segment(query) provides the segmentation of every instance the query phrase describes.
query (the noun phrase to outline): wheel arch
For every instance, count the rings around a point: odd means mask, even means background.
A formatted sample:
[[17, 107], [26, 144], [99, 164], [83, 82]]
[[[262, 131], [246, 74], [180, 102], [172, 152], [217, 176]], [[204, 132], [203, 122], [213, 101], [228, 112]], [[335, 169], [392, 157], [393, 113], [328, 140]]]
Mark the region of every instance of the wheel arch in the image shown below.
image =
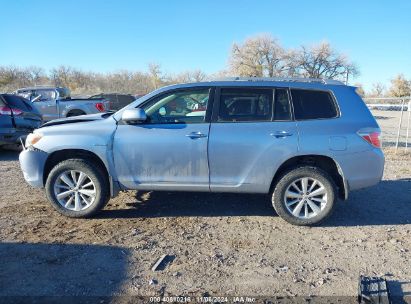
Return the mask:
[[[80, 109], [69, 109], [65, 115], [63, 116], [68, 117], [72, 115], [73, 116], [85, 115], [87, 114], [84, 110]], [[75, 115], [72, 114], [77, 114]]]
[[93, 162], [103, 169], [106, 176], [105, 176], [109, 182], [110, 186], [110, 193], [113, 198], [117, 191], [110, 174], [106, 165], [100, 157], [95, 153], [88, 150], [80, 149], [62, 149], [64, 150], [59, 150], [52, 153], [47, 157], [44, 167], [43, 174], [43, 185], [45, 185], [49, 174], [53, 167], [60, 162], [69, 159], [77, 158], [84, 159], [88, 160]]
[[300, 155], [292, 157], [282, 163], [276, 172], [272, 179], [270, 187], [270, 192], [274, 189], [280, 178], [284, 173], [294, 168], [301, 166], [312, 166], [320, 168], [330, 174], [334, 181], [338, 189], [338, 197], [345, 200], [348, 199], [349, 188], [347, 182], [344, 177], [343, 172], [340, 166], [336, 160], [329, 156], [312, 154], [306, 155]]

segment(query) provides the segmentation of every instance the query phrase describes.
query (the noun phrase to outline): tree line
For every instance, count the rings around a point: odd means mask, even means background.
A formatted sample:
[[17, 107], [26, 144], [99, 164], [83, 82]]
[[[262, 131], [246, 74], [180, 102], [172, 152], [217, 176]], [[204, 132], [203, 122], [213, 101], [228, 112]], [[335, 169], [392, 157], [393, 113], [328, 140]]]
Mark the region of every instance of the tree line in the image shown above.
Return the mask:
[[[336, 79], [346, 82], [352, 81], [359, 73], [358, 67], [346, 56], [340, 53], [327, 42], [320, 43], [295, 49], [288, 49], [283, 47], [278, 40], [269, 34], [252, 36], [239, 43], [234, 43], [230, 51], [227, 68], [209, 76], [201, 70], [195, 70], [172, 74], [164, 72], [159, 64], [150, 63], [145, 71], [134, 71], [126, 70], [104, 73], [85, 71], [69, 66], [60, 66], [49, 70], [36, 66], [23, 67], [9, 66], [0, 66], [0, 92], [10, 92], [22, 87], [38, 85], [68, 86], [74, 94], [93, 94], [103, 92], [113, 92], [137, 94], [145, 94], [161, 86], [178, 83], [203, 81], [217, 78], [234, 76], [255, 77], [299, 77]], [[409, 96], [411, 92], [411, 82], [400, 74], [393, 79], [389, 88], [380, 83], [375, 83], [370, 92], [364, 92], [361, 84], [355, 83], [360, 94], [368, 97], [391, 96]]]

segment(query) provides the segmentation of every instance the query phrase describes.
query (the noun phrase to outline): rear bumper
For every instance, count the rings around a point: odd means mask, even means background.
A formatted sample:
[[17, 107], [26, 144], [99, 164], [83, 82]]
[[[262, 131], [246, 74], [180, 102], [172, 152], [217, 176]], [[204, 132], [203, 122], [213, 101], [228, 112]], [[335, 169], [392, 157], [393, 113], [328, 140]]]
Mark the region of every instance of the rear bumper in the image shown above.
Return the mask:
[[20, 142], [20, 138], [24, 141], [27, 136], [29, 133], [30, 132], [19, 131], [13, 130], [15, 129], [11, 129], [7, 131], [9, 132], [3, 132], [3, 129], [2, 132], [0, 134], [0, 145], [21, 143]]
[[20, 165], [25, 179], [31, 186], [40, 188], [44, 187], [43, 179], [43, 175], [45, 163], [47, 159], [48, 155], [47, 153], [39, 150], [30, 150], [26, 149], [20, 153], [19, 158]]
[[356, 153], [346, 154], [338, 157], [338, 161], [344, 175], [347, 184], [350, 191], [356, 190], [376, 185], [380, 182], [383, 176], [385, 159], [382, 150], [374, 148], [373, 149]]

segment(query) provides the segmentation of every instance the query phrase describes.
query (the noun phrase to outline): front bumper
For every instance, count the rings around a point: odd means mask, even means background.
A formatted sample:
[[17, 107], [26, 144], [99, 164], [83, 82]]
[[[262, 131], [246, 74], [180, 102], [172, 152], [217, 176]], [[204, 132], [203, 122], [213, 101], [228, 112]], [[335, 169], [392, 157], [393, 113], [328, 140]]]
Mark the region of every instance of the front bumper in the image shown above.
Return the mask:
[[32, 150], [26, 149], [20, 153], [19, 158], [20, 166], [23, 173], [25, 179], [31, 186], [39, 188], [44, 188], [43, 178], [43, 174], [45, 165], [48, 155], [47, 153], [39, 150]]

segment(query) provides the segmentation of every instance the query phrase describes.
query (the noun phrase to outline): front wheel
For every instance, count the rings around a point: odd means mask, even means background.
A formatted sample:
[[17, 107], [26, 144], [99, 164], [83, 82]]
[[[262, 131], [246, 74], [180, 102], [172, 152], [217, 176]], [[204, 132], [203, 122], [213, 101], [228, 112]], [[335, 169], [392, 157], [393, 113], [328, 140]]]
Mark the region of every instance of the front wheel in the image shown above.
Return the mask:
[[333, 179], [324, 171], [316, 167], [301, 167], [290, 170], [281, 177], [274, 190], [272, 196], [272, 203], [274, 208], [279, 216], [288, 222], [295, 225], [314, 225], [319, 223], [331, 215], [335, 204], [337, 191]]
[[48, 176], [45, 187], [47, 196], [53, 207], [60, 213], [66, 216], [78, 218], [89, 217], [96, 213], [105, 206], [109, 199], [109, 183], [106, 175], [103, 169], [95, 163], [91, 163], [83, 159], [69, 159], [59, 163], [53, 168]]

